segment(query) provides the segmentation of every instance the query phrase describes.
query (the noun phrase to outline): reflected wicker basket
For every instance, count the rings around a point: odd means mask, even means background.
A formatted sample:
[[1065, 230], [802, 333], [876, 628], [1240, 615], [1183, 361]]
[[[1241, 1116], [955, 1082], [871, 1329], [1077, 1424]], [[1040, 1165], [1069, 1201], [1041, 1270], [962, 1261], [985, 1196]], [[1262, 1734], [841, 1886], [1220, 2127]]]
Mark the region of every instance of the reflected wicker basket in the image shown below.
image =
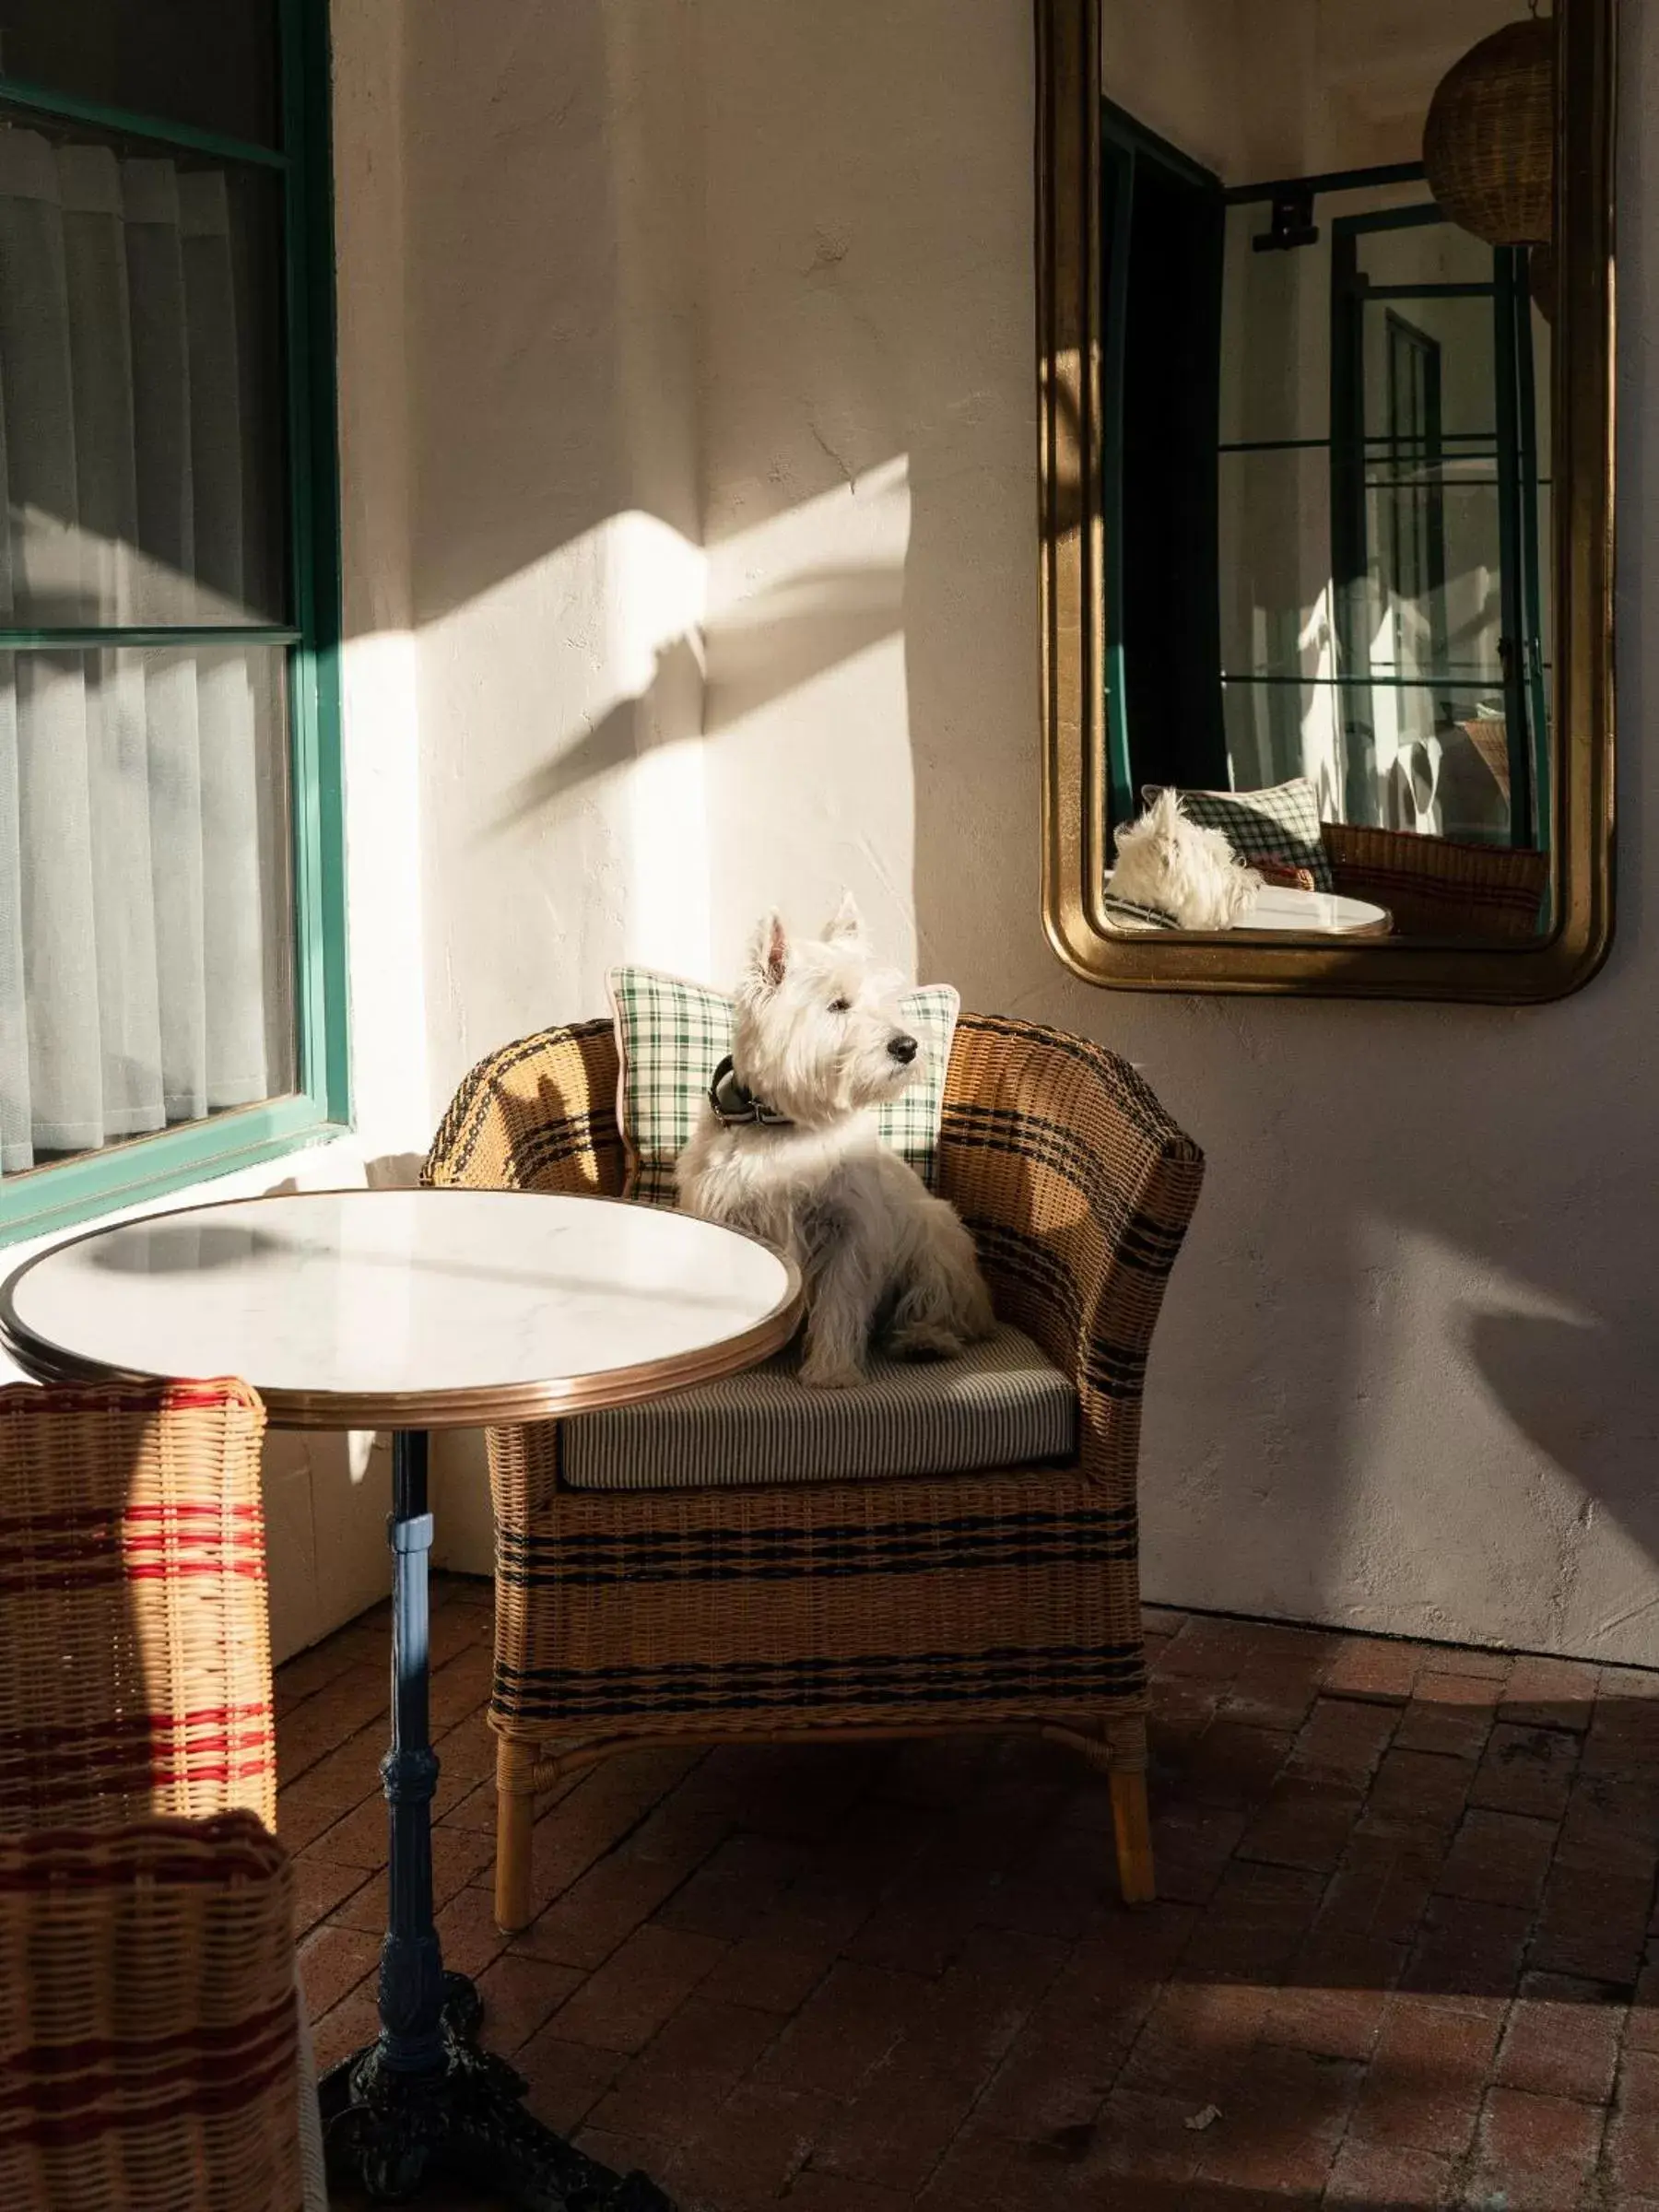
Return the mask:
[[1440, 837], [1363, 826], [1325, 822], [1321, 828], [1338, 892], [1387, 906], [1398, 935], [1456, 941], [1523, 941], [1535, 936], [1549, 877], [1549, 856], [1540, 850], [1470, 844]]
[[1495, 247], [1547, 243], [1553, 238], [1556, 26], [1550, 18], [1534, 18], [1509, 24], [1477, 43], [1452, 67], [1434, 92], [1424, 128], [1423, 159], [1428, 182], [1437, 203], [1456, 224]]

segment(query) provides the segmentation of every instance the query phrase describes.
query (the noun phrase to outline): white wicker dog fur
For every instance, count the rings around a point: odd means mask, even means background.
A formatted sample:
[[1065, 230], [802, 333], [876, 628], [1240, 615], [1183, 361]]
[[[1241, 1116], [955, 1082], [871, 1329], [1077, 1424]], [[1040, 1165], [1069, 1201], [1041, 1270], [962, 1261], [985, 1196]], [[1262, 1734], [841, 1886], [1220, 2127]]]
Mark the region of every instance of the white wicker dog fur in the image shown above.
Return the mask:
[[900, 1093], [916, 1073], [918, 1046], [899, 1012], [900, 977], [872, 960], [855, 906], [848, 896], [818, 940], [792, 939], [776, 912], [760, 923], [735, 995], [731, 1069], [716, 1080], [676, 1171], [685, 1210], [754, 1233], [787, 1252], [801, 1268], [807, 1293], [802, 1382], [813, 1387], [848, 1387], [862, 1380], [874, 1335], [897, 1357], [948, 1357], [992, 1332], [994, 1317], [970, 1237], [950, 1204], [929, 1194], [916, 1172], [880, 1139], [871, 1110]]

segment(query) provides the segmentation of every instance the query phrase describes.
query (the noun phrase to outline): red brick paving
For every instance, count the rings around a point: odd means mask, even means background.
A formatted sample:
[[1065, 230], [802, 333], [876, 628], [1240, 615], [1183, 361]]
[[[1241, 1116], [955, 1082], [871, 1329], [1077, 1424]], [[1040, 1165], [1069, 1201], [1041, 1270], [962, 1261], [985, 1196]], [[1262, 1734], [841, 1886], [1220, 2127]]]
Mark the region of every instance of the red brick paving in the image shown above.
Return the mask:
[[[488, 1586], [441, 1578], [436, 1594], [433, 1712], [443, 1766], [434, 1846], [446, 1962], [480, 1979], [489, 2040], [529, 2077], [534, 2109], [612, 2164], [644, 2164], [689, 2212], [1232, 2212], [1314, 2204], [1353, 2212], [1659, 2212], [1659, 1674], [1153, 1611], [1153, 1807], [1162, 1902], [1134, 1915], [1117, 1902], [1103, 1783], [1058, 1749], [1018, 1739], [630, 1755], [591, 1771], [543, 1804], [535, 1832], [536, 1923], [510, 1942], [492, 1924]], [[370, 2034], [383, 1875], [384, 1618], [382, 1608], [278, 1671], [283, 1835], [296, 1852], [303, 1966], [325, 2064]], [[431, 2201], [454, 2212], [494, 2212], [495, 2200], [452, 2188]]]

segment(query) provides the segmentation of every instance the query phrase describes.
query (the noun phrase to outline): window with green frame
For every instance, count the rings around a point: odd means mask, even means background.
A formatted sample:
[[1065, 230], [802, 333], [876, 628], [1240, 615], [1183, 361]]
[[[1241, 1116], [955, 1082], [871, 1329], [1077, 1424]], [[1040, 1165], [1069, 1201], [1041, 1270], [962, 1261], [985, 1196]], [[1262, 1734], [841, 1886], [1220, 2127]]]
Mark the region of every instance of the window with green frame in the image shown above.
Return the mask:
[[338, 669], [340, 602], [326, 0], [0, 0], [0, 1243], [41, 1233], [288, 1150], [348, 1121]]

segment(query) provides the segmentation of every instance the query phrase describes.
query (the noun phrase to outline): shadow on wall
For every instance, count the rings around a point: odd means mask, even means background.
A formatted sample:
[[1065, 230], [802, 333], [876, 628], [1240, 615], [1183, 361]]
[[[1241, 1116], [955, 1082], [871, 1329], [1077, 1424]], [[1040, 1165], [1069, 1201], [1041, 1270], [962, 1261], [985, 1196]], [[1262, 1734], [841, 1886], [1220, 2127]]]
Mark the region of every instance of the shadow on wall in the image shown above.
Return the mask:
[[[1472, 1363], [1517, 1429], [1539, 1455], [1568, 1477], [1587, 1505], [1606, 1503], [1649, 1565], [1659, 1560], [1659, 1490], [1651, 1473], [1659, 1458], [1659, 1400], [1654, 1388], [1654, 1318], [1652, 1300], [1631, 1300], [1621, 1310], [1564, 1319], [1512, 1313], [1475, 1313], [1469, 1321], [1468, 1347]], [[1641, 1576], [1625, 1602], [1613, 1604], [1594, 1624], [1599, 1637], [1654, 1649], [1653, 1624], [1659, 1618], [1659, 1594]]]
[[641, 0], [612, 0], [604, 7], [537, 9], [512, 0], [475, 0], [467, 7], [413, 10], [406, 19], [409, 144], [410, 300], [419, 457], [413, 513], [416, 620], [429, 626], [626, 511], [653, 514], [695, 543], [698, 524], [694, 465], [675, 439], [672, 418], [688, 395], [688, 333], [678, 325], [685, 273], [673, 266], [686, 241], [690, 108], [669, 94], [691, 81], [687, 10]]
[[763, 711], [903, 629], [901, 567], [851, 566], [802, 569], [723, 609], [712, 609], [694, 637], [682, 635], [654, 652], [654, 674], [645, 690], [619, 700], [581, 734], [510, 786], [485, 834], [498, 836], [532, 827], [549, 811], [594, 783], [629, 768], [639, 756], [641, 729], [660, 724], [664, 700], [682, 698], [688, 684], [702, 691], [702, 735], [711, 735]]
[[[955, 980], [969, 1004], [1057, 1021], [1135, 1058], [1211, 1155], [1208, 1188], [1173, 1285], [1152, 1374], [1143, 1488], [1148, 1588], [1193, 1603], [1641, 1657], [1658, 1651], [1641, 1585], [1659, 1552], [1647, 1253], [1659, 1241], [1651, 1176], [1652, 1022], [1630, 1006], [1643, 829], [1659, 830], [1655, 801], [1626, 808], [1620, 941], [1608, 973], [1584, 996], [1541, 1011], [1141, 997], [1089, 991], [1064, 975], [1041, 935], [1030, 16], [1025, 0], [854, 0], [833, 11], [742, 0], [547, 11], [484, 0], [412, 18], [413, 294], [422, 434], [415, 524], [418, 617], [430, 629], [626, 515], [655, 518], [709, 561], [705, 614], [648, 639], [624, 688], [575, 697], [606, 641], [573, 631], [561, 587], [500, 606], [501, 649], [536, 645], [510, 711], [555, 737], [541, 755], [482, 758], [496, 691], [444, 694], [475, 817], [435, 831], [443, 865], [582, 812], [596, 791], [665, 730], [696, 738], [708, 763], [718, 958], [742, 921], [777, 896], [817, 900], [849, 853], [915, 923], [918, 970]], [[610, 893], [603, 853], [559, 852], [571, 892], [557, 926], [578, 935]], [[902, 469], [904, 542], [856, 533], [865, 488]], [[1651, 506], [1641, 409], [1623, 410], [1623, 469], [1638, 529]], [[1626, 224], [1622, 295], [1638, 321], [1647, 281], [1640, 221]], [[1642, 668], [1632, 652], [1621, 670], [1624, 720], [1642, 724]], [[479, 923], [481, 974], [515, 901]]]

